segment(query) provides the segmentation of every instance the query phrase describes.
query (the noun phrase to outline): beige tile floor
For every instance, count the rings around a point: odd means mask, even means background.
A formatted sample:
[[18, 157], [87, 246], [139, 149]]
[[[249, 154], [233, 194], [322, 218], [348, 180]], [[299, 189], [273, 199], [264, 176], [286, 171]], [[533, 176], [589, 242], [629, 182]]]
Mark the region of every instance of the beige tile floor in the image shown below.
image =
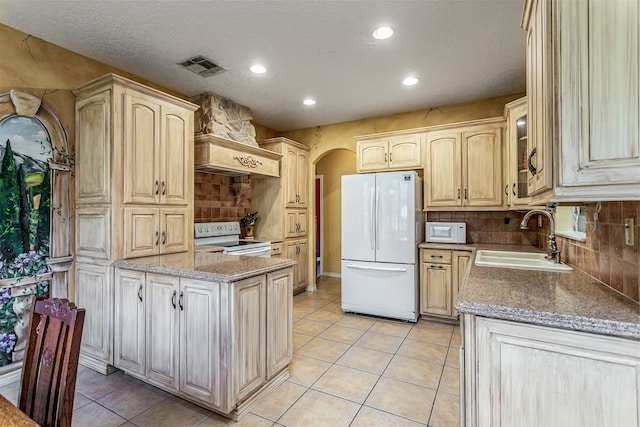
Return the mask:
[[[340, 279], [320, 277], [317, 292], [305, 292], [294, 297], [294, 350], [290, 378], [242, 419], [238, 426], [334, 427], [391, 426], [395, 427], [422, 426], [442, 427], [459, 425], [459, 375], [458, 366], [459, 328], [452, 325], [420, 320], [417, 324], [343, 313], [340, 304]], [[78, 370], [77, 392], [74, 404], [73, 426], [169, 426], [173, 427], [204, 426], [224, 426], [236, 424], [211, 412], [130, 377], [119, 371], [106, 377], [82, 366]], [[0, 388], [0, 392], [15, 403], [18, 397], [18, 382]]]

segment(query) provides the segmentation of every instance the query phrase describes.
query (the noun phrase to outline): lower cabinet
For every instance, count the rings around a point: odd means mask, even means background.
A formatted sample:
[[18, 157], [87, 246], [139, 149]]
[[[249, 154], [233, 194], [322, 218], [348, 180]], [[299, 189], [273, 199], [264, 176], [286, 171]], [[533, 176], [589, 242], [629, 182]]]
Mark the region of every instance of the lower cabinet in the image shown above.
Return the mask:
[[112, 373], [113, 369], [110, 365], [113, 363], [112, 332], [112, 279], [113, 269], [109, 266], [109, 262], [105, 261], [105, 265], [101, 265], [96, 259], [88, 262], [78, 259], [76, 264], [75, 285], [75, 304], [86, 309], [86, 313], [83, 330], [80, 359], [83, 364], [104, 374]]
[[238, 405], [260, 391], [263, 386], [287, 368], [292, 356], [292, 291], [293, 269], [288, 268], [231, 283], [218, 283], [116, 268], [115, 273], [115, 286], [114, 365], [132, 375], [166, 390], [225, 414], [233, 413]]
[[458, 314], [454, 307], [461, 284], [471, 255], [471, 251], [461, 251], [420, 249], [421, 268], [420, 273], [420, 311], [422, 315], [456, 319]]
[[605, 426], [640, 426], [640, 341], [486, 318], [465, 314], [463, 318], [464, 402], [463, 412], [467, 426]]
[[294, 266], [293, 283], [293, 293], [297, 293], [303, 291], [309, 283], [307, 282], [308, 276], [308, 239], [304, 239], [290, 240], [286, 240], [284, 244], [285, 246], [285, 253], [284, 257], [286, 258], [295, 260], [298, 263]]

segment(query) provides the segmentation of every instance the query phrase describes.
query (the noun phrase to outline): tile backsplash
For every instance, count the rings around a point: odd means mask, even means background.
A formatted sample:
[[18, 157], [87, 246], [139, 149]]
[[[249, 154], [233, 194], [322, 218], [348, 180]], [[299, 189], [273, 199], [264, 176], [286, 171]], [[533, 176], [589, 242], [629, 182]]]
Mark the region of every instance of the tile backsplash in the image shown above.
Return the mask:
[[[561, 237], [556, 238], [561, 255], [563, 261], [588, 274], [635, 301], [639, 302], [640, 286], [639, 282], [640, 270], [640, 256], [638, 240], [640, 236], [640, 201], [614, 201], [610, 202], [602, 202], [595, 232], [593, 228], [596, 203], [586, 203], [586, 243]], [[634, 245], [630, 246], [625, 244], [624, 218], [634, 218]], [[538, 237], [539, 247], [544, 248], [549, 227], [546, 220]]]
[[233, 184], [234, 178], [221, 175], [195, 172], [194, 183], [194, 222], [237, 221], [249, 212], [250, 208], [250, 197], [251, 193], [250, 188], [246, 190], [244, 196], [238, 204]]
[[427, 212], [427, 221], [446, 222], [465, 222], [467, 225], [467, 242], [472, 243], [491, 244], [538, 245], [538, 230], [536, 221], [530, 221], [530, 230], [520, 230], [520, 223], [525, 213], [514, 211], [486, 212], [480, 212]]

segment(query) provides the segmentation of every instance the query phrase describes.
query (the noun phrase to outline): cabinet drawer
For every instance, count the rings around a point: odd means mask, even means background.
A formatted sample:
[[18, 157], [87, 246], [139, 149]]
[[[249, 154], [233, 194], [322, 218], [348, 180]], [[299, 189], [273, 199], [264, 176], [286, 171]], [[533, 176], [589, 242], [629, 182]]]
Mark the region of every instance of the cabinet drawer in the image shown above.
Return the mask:
[[271, 246], [271, 257], [278, 257], [282, 255], [283, 251], [283, 243], [281, 242], [277, 243], [272, 243]]
[[451, 264], [451, 251], [445, 250], [438, 250], [422, 249], [421, 252], [421, 262], [434, 263], [442, 263]]

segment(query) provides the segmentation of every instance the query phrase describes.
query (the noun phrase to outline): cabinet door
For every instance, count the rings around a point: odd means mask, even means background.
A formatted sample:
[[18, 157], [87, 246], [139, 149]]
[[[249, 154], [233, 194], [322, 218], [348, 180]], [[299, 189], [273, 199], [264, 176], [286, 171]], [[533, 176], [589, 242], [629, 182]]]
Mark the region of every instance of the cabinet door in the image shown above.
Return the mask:
[[290, 362], [292, 355], [292, 297], [293, 271], [291, 268], [267, 274], [267, 306], [266, 310], [267, 322], [267, 379], [269, 379], [286, 367]]
[[305, 236], [307, 232], [307, 212], [299, 210], [292, 210], [288, 209], [285, 211], [286, 219], [286, 233], [285, 238], [289, 238], [296, 237]]
[[502, 206], [503, 196], [502, 182], [503, 178], [502, 163], [502, 129], [494, 127], [470, 132], [463, 132], [463, 183], [464, 181], [463, 206]]
[[425, 178], [424, 183], [425, 188], [424, 195], [425, 209], [432, 207], [452, 207], [461, 206], [462, 201], [461, 170], [461, 136], [459, 132], [426, 134]]
[[307, 151], [299, 148], [297, 159], [296, 178], [297, 192], [298, 196], [297, 201], [297, 207], [302, 208], [307, 208], [308, 204], [308, 184], [309, 180], [308, 173], [309, 168], [308, 164], [309, 160]]
[[552, 188], [551, 153], [552, 129], [552, 86], [551, 57], [550, 2], [544, 0], [532, 1], [533, 6], [529, 28], [527, 30], [526, 49], [527, 67], [528, 137], [528, 150], [527, 159], [531, 165], [528, 174], [528, 194], [533, 195]]
[[457, 317], [458, 313], [455, 308], [455, 304], [457, 300], [459, 291], [462, 285], [471, 255], [471, 252], [465, 251], [452, 251], [452, 296], [451, 311], [453, 317]]
[[76, 138], [75, 155], [76, 165], [75, 169], [76, 193], [76, 204], [109, 203], [111, 195], [111, 157], [110, 153], [111, 145], [111, 91], [105, 91], [82, 100], [76, 104]]
[[505, 159], [504, 164], [505, 173], [504, 174], [507, 180], [505, 183], [505, 196], [510, 207], [526, 206], [530, 203], [531, 199], [528, 195], [527, 174], [527, 142], [528, 138], [527, 133], [527, 113], [526, 96], [509, 106], [506, 139], [504, 146]]
[[559, 174], [555, 194], [567, 197], [578, 194], [581, 199], [601, 200], [638, 199], [640, 191], [640, 4], [636, 1], [601, 1], [590, 0], [577, 2], [557, 2], [558, 38], [559, 52], [570, 52], [559, 56], [558, 92], [560, 124], [559, 135]]
[[357, 150], [356, 154], [357, 158], [357, 172], [385, 170], [388, 169], [388, 144], [386, 139], [379, 139], [381, 140], [361, 141], [357, 141]]
[[421, 282], [422, 286], [421, 291], [421, 313], [426, 314], [444, 316], [448, 317], [452, 315], [451, 308], [451, 265], [445, 264], [422, 263], [421, 266]]
[[147, 274], [147, 342], [147, 375], [150, 381], [174, 390], [178, 390], [178, 349], [179, 343], [178, 339], [179, 305], [184, 305], [182, 295], [178, 295], [179, 287], [179, 278], [155, 274]]
[[181, 108], [166, 104], [162, 105], [161, 128], [160, 171], [160, 204], [187, 205], [191, 194], [190, 185], [193, 173], [192, 141], [193, 135], [193, 126], [190, 117], [191, 113]]
[[220, 389], [220, 374], [221, 370], [219, 357], [220, 323], [219, 284], [187, 279], [180, 279], [180, 294], [179, 298], [180, 306], [180, 391], [189, 396], [219, 407], [221, 402]]
[[296, 260], [298, 264], [296, 266], [298, 269], [298, 275], [296, 283], [296, 290], [304, 290], [308, 283], [308, 273], [309, 269], [308, 265], [309, 259], [308, 239], [298, 240], [297, 247], [297, 256]]
[[266, 332], [265, 326], [266, 314], [265, 293], [266, 279], [264, 275], [243, 280], [233, 285], [233, 300], [230, 306], [234, 308], [232, 331], [233, 341], [232, 359], [235, 366], [233, 370], [235, 397], [235, 402], [240, 402], [249, 395], [266, 381], [266, 352], [265, 348]]
[[392, 137], [388, 138], [389, 148], [388, 156], [389, 160], [388, 164], [390, 169], [412, 169], [421, 167], [421, 135], [406, 135], [402, 136]]
[[78, 262], [76, 266], [75, 299], [77, 306], [86, 309], [81, 345], [82, 352], [89, 355], [94, 356], [108, 363], [112, 363], [112, 290], [111, 277], [112, 267]]
[[515, 425], [544, 426], [637, 426], [640, 422], [639, 416], [640, 412], [640, 342], [636, 341], [483, 318], [477, 318], [476, 329], [477, 404], [478, 426], [511, 426]]
[[145, 273], [139, 271], [116, 269], [114, 287], [115, 292], [114, 299], [114, 366], [125, 371], [145, 375], [145, 297]]
[[126, 92], [124, 96], [124, 133], [125, 137], [124, 148], [124, 203], [156, 204], [159, 200], [160, 188], [159, 171], [160, 151], [160, 106], [153, 98], [133, 92]]
[[159, 210], [156, 208], [124, 208], [124, 258], [130, 258], [157, 255], [159, 252], [160, 234], [159, 229]]
[[190, 220], [191, 213], [189, 209], [183, 209], [177, 208], [175, 209], [160, 209], [160, 253], [164, 254], [188, 251], [189, 246], [189, 242], [191, 238], [193, 231]]
[[293, 208], [297, 207], [298, 200], [299, 196], [298, 191], [298, 185], [297, 181], [298, 177], [297, 167], [298, 157], [298, 149], [287, 144], [283, 145], [285, 150], [284, 155], [284, 169], [283, 173], [285, 181], [285, 208]]

